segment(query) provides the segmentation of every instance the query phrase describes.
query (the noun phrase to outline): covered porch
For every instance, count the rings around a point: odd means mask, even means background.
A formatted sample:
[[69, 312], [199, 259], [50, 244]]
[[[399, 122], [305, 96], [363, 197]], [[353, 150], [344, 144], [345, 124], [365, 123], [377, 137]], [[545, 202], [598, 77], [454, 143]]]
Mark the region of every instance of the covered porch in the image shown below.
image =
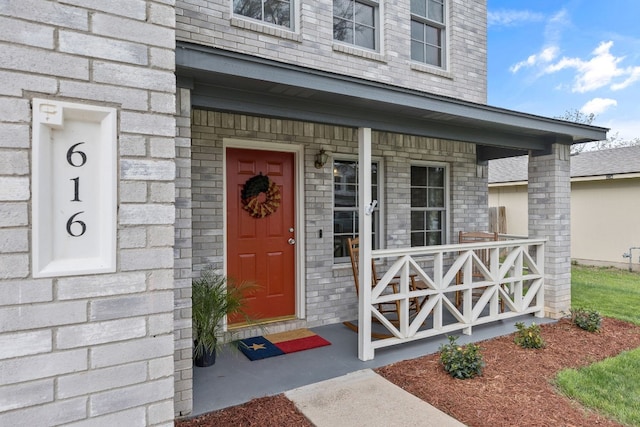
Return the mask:
[[[224, 207], [224, 150], [231, 146], [292, 152], [294, 157], [296, 197], [296, 304], [295, 318], [281, 327], [323, 327], [350, 319], [361, 318], [359, 334], [347, 333], [359, 350], [351, 357], [366, 361], [396, 349], [381, 349], [390, 344], [405, 349], [446, 333], [480, 331], [488, 321], [499, 323], [527, 312], [556, 318], [568, 310], [570, 302], [569, 215], [569, 147], [574, 143], [605, 139], [606, 129], [555, 120], [305, 68], [180, 42], [176, 53], [179, 94], [176, 219], [176, 341], [177, 401], [190, 399], [191, 359], [190, 289], [192, 276], [206, 262], [225, 263], [226, 228]], [[454, 293], [470, 293], [478, 282], [459, 282], [453, 278], [474, 264], [473, 255], [455, 245], [458, 231], [488, 229], [487, 164], [488, 159], [529, 154], [529, 238], [517, 244], [513, 257], [502, 241], [485, 247], [495, 255], [485, 274], [483, 297], [474, 304], [468, 297], [460, 307], [450, 301]], [[384, 297], [376, 290], [363, 291], [356, 301], [351, 272], [346, 262], [335, 255], [337, 234], [334, 199], [335, 168], [314, 166], [315, 155], [322, 149], [357, 165], [357, 205], [352, 217], [358, 222], [350, 232], [361, 237], [363, 266], [375, 259], [391, 277], [401, 276], [401, 292], [394, 297]], [[447, 204], [437, 243], [416, 244], [411, 235], [411, 171], [414, 167], [440, 169], [448, 181], [441, 187]], [[413, 298], [427, 298], [418, 321], [430, 319], [435, 332], [424, 332], [404, 310], [398, 324], [386, 329], [394, 336], [387, 342], [371, 341], [369, 321], [379, 298], [397, 298], [404, 307]], [[379, 190], [387, 195], [376, 228], [378, 242], [374, 245], [372, 215], [381, 197], [372, 195], [371, 164], [379, 158]], [[408, 279], [413, 275], [426, 286], [418, 291], [408, 291]], [[197, 189], [199, 210], [211, 209], [212, 214], [198, 212], [201, 229], [194, 227]], [[371, 283], [370, 269], [360, 268], [360, 283]], [[497, 310], [499, 300], [507, 301], [507, 310]]]

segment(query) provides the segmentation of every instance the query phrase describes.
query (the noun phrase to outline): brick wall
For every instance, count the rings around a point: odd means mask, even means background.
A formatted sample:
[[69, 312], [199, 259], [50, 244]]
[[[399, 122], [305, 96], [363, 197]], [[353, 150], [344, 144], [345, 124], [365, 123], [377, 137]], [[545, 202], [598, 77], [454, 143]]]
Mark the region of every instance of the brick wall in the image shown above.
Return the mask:
[[[262, 118], [208, 111], [194, 110], [192, 117], [193, 269], [198, 270], [210, 264], [222, 269], [224, 258], [223, 218], [222, 155], [223, 138], [233, 138], [253, 141], [257, 145], [261, 141], [303, 145], [305, 150], [304, 162], [305, 238], [305, 266], [307, 325], [312, 327], [356, 318], [357, 306], [350, 264], [334, 265], [332, 229], [333, 177], [329, 162], [322, 170], [314, 168], [314, 156], [322, 147], [336, 156], [357, 156], [357, 129], [287, 120]], [[387, 248], [408, 246], [410, 222], [410, 165], [412, 161], [446, 162], [450, 169], [450, 243], [457, 243], [455, 236], [459, 230], [488, 229], [486, 167], [476, 167], [474, 144], [384, 133], [373, 132], [372, 156], [382, 161], [385, 180], [385, 196], [382, 202], [385, 233], [383, 239]], [[319, 230], [323, 230], [323, 237], [319, 238]]]
[[[85, 0], [8, 0], [0, 2], [0, 46], [3, 52], [0, 67], [0, 293], [0, 425], [158, 425], [173, 426], [174, 406], [173, 274], [175, 150], [175, 79], [174, 75], [175, 15], [173, 0], [111, 0], [105, 3]], [[118, 115], [118, 138], [119, 166], [118, 195], [117, 266], [116, 273], [34, 279], [31, 272], [32, 177], [31, 162], [31, 101], [34, 97], [116, 107]]]
[[232, 15], [230, 0], [177, 0], [176, 5], [176, 35], [179, 40], [225, 49], [298, 65], [453, 97], [479, 103], [486, 103], [486, 0], [446, 0], [449, 7], [449, 29], [447, 45], [450, 63], [446, 71], [411, 61], [410, 52], [410, 0], [381, 2], [381, 12], [382, 46], [378, 53], [333, 41], [333, 17], [332, 0], [301, 0], [297, 18], [300, 24], [292, 31], [273, 26], [263, 25], [259, 22]]
[[568, 313], [571, 305], [571, 246], [570, 242], [571, 232], [570, 222], [571, 200], [570, 161], [570, 145], [553, 144], [551, 154], [540, 156], [529, 156], [528, 173], [528, 185], [529, 237], [534, 238], [548, 238], [545, 248], [545, 310], [547, 317], [560, 318]]

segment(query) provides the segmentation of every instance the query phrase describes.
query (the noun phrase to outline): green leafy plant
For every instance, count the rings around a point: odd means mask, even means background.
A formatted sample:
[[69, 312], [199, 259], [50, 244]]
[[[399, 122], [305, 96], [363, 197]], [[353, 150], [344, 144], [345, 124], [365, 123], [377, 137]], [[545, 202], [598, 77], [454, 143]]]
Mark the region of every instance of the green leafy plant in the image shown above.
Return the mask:
[[572, 322], [582, 329], [591, 332], [598, 332], [600, 329], [602, 321], [602, 318], [598, 311], [584, 308], [570, 308]]
[[446, 372], [454, 378], [463, 379], [469, 379], [481, 374], [485, 364], [478, 345], [472, 343], [465, 346], [460, 346], [456, 343], [457, 337], [453, 336], [448, 336], [449, 344], [445, 344], [440, 347], [440, 361]]
[[540, 326], [533, 323], [528, 327], [522, 322], [518, 322], [515, 324], [517, 331], [514, 338], [514, 342], [523, 348], [534, 349], [539, 349], [545, 347], [545, 342], [541, 335], [541, 331]]
[[219, 348], [219, 340], [223, 335], [223, 325], [222, 321], [226, 315], [239, 315], [244, 317], [249, 324], [251, 320], [245, 311], [245, 296], [258, 288], [255, 284], [248, 282], [236, 284], [231, 280], [209, 268], [201, 271], [201, 276], [192, 282], [192, 319], [194, 342], [194, 358], [202, 357], [205, 352], [211, 353]]

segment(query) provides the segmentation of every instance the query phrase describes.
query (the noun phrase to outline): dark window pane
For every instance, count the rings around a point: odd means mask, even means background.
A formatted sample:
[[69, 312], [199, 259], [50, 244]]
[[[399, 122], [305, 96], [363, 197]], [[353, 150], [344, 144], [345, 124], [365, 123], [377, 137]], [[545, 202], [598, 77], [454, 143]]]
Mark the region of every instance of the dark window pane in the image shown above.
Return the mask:
[[353, 19], [353, 0], [333, 0], [333, 13], [334, 17], [342, 17], [346, 19]]
[[372, 186], [372, 190], [371, 192], [372, 196], [372, 200], [378, 200], [378, 187], [376, 186]]
[[347, 247], [347, 239], [351, 236], [334, 236], [334, 257], [338, 258], [347, 257], [349, 256]]
[[429, 200], [429, 207], [444, 207], [444, 190], [442, 189], [435, 189], [431, 188], [428, 190]]
[[429, 168], [428, 174], [429, 186], [434, 187], [444, 187], [444, 168]]
[[267, 22], [282, 26], [289, 27], [290, 25], [290, 20], [291, 16], [290, 5], [288, 1], [276, 0], [265, 0], [265, 15], [264, 20]]
[[424, 33], [424, 24], [412, 20], [411, 23], [411, 38], [414, 40], [420, 41], [424, 42], [425, 38]]
[[427, 225], [426, 229], [431, 231], [442, 230], [441, 213], [440, 211], [428, 211], [427, 214]]
[[356, 185], [348, 184], [336, 184], [334, 187], [334, 205], [337, 207], [353, 207], [357, 206], [357, 198]]
[[374, 36], [374, 28], [367, 27], [360, 25], [356, 25], [355, 40], [355, 44], [369, 49], [375, 49]]
[[375, 9], [371, 6], [360, 3], [356, 3], [355, 10], [355, 21], [356, 23], [365, 25], [370, 27], [374, 27], [375, 17]]
[[261, 0], [234, 0], [233, 4], [234, 8], [234, 13], [242, 15], [251, 18], [255, 19], [262, 20], [262, 4]]
[[356, 183], [357, 181], [357, 162], [336, 161], [334, 164], [334, 174], [343, 178], [341, 182]]
[[426, 1], [427, 0], [411, 0], [411, 13], [421, 16], [425, 17], [427, 16]]
[[427, 234], [427, 245], [429, 246], [442, 244], [442, 236], [440, 232], [430, 232], [428, 233]]
[[426, 61], [426, 63], [436, 66], [440, 67], [442, 66], [441, 49], [429, 46], [427, 46]]
[[350, 22], [339, 18], [334, 18], [333, 23], [334, 23], [333, 28], [333, 39], [337, 40], [351, 43], [353, 38], [353, 31]]
[[423, 186], [423, 187], [427, 186], [427, 168], [423, 167], [415, 166], [411, 166], [411, 186]]
[[417, 61], [421, 62], [425, 62], [424, 46], [425, 45], [421, 43], [413, 40], [411, 42], [411, 59]]
[[415, 230], [416, 231], [421, 230], [425, 230], [425, 224], [424, 211], [414, 211], [412, 212], [411, 213], [411, 230]]
[[421, 246], [425, 246], [424, 232], [412, 232], [411, 235], [411, 246], [414, 247]]
[[334, 233], [341, 234], [353, 234], [356, 232], [356, 228], [354, 225], [355, 220], [356, 220], [354, 212], [334, 212]]
[[435, 21], [442, 23], [444, 22], [444, 5], [442, 1], [436, 0], [429, 0], [429, 6], [428, 14], [429, 12], [428, 18]]
[[411, 188], [411, 207], [427, 207], [427, 200], [426, 193], [425, 189], [421, 188]]
[[425, 26], [426, 30], [426, 42], [431, 45], [436, 46], [441, 46], [441, 30], [437, 28], [429, 26]]

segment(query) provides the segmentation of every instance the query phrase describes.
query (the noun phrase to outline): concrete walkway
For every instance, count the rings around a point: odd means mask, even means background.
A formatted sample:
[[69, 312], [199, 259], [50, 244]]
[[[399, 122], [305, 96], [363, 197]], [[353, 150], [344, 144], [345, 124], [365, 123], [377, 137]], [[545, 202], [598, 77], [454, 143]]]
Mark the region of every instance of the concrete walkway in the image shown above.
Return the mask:
[[343, 426], [356, 427], [369, 427], [373, 426], [398, 427], [465, 427], [460, 422], [378, 375], [369, 368], [331, 379], [298, 388], [285, 392], [286, 397], [295, 403], [296, 407], [317, 427], [339, 427]]

